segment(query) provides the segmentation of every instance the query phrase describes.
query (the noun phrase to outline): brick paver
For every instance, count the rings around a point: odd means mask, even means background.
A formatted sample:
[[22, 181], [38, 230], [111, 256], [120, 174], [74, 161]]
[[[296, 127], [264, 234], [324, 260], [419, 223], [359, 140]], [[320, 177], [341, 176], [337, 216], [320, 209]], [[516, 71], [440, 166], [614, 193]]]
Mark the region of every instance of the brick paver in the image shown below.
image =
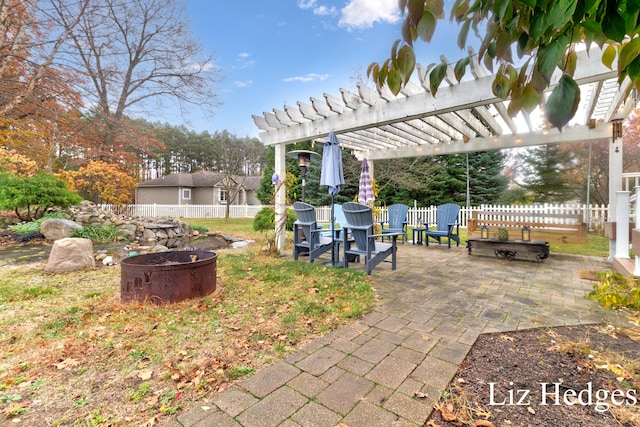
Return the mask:
[[608, 312], [584, 297], [594, 283], [578, 277], [580, 269], [605, 270], [612, 267], [605, 259], [552, 254], [545, 263], [518, 259], [507, 261], [481, 255], [469, 256], [463, 247], [399, 245], [398, 268], [393, 272], [386, 263], [376, 267], [372, 276], [380, 301], [371, 313], [353, 323], [307, 343], [296, 352], [262, 370], [168, 422], [163, 427], [245, 426], [250, 427], [328, 427], [341, 424], [353, 427], [422, 426], [428, 418], [441, 391], [445, 390], [479, 333], [502, 332], [529, 328], [620, 321], [613, 312]]

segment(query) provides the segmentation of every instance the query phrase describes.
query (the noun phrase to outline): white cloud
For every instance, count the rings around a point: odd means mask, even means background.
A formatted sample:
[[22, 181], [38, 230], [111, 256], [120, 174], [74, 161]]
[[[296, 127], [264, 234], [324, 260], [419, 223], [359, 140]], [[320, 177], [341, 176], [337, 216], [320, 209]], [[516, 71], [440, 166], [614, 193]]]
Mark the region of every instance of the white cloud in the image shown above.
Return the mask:
[[239, 64], [239, 65], [234, 66], [234, 69], [242, 69], [251, 68], [255, 66], [255, 61], [250, 59], [251, 54], [246, 52], [240, 52], [236, 60]]
[[328, 74], [319, 74], [311, 73], [304, 76], [299, 76], [289, 77], [282, 80], [285, 82], [300, 82], [305, 83], [315, 81], [321, 81], [325, 80], [331, 76]]
[[251, 80], [247, 81], [234, 81], [233, 84], [236, 87], [240, 88], [244, 88], [249, 87], [253, 85], [253, 81]]
[[317, 0], [298, 0], [297, 5], [299, 8], [304, 10], [308, 9], [312, 9], [313, 13], [316, 15], [324, 16], [335, 15], [337, 11], [334, 6], [328, 7], [327, 5], [319, 4], [318, 5]]
[[378, 22], [397, 23], [401, 18], [397, 0], [349, 0], [349, 3], [342, 10], [342, 14], [340, 19], [338, 25], [350, 28], [368, 28], [372, 27], [374, 23]]

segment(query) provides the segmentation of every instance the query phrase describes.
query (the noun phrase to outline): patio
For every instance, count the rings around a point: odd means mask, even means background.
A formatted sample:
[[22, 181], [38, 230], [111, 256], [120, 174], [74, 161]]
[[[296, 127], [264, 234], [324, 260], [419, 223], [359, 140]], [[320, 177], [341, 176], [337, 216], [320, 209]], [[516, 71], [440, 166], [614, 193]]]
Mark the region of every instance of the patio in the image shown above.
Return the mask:
[[[353, 324], [306, 344], [286, 359], [260, 371], [213, 398], [206, 406], [199, 405], [166, 425], [168, 427], [241, 425], [246, 426], [333, 426], [342, 422], [351, 427], [391, 426], [422, 426], [427, 419], [439, 394], [449, 383], [479, 334], [534, 328], [607, 322], [617, 324], [627, 321], [620, 313], [606, 310], [583, 296], [592, 289], [593, 281], [580, 278], [580, 270], [608, 270], [612, 265], [603, 258], [551, 254], [544, 264], [523, 256], [511, 261], [499, 260], [489, 253], [468, 255], [464, 245], [447, 249], [446, 245], [425, 247], [408, 244], [398, 246], [398, 269], [394, 272], [386, 262], [374, 269], [372, 276], [380, 301], [369, 315]], [[418, 390], [428, 396], [422, 399], [414, 397]], [[358, 264], [350, 264], [357, 268], [364, 268]]]

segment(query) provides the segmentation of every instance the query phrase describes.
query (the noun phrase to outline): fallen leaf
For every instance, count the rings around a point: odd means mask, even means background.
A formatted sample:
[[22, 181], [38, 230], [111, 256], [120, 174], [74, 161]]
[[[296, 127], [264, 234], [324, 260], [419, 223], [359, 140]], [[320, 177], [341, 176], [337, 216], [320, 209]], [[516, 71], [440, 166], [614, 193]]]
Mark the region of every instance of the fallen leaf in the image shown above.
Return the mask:
[[527, 409], [529, 413], [534, 414], [535, 414], [535, 410], [531, 407], [529, 406]]
[[501, 335], [500, 338], [505, 341], [514, 342], [516, 338], [505, 335]]
[[430, 337], [427, 335], [423, 335], [421, 338], [424, 340], [430, 340]]
[[475, 422], [475, 426], [478, 427], [495, 427], [495, 426], [492, 422], [485, 420], [476, 420]]
[[429, 420], [426, 425], [428, 427], [441, 427], [441, 425], [436, 423], [432, 420]]
[[417, 391], [414, 393], [415, 397], [420, 398], [425, 398], [429, 396], [425, 393], [421, 391]]
[[77, 360], [72, 358], [68, 358], [58, 363], [52, 364], [58, 369], [62, 369], [74, 367], [80, 365], [80, 362]]
[[140, 370], [137, 375], [138, 377], [139, 378], [143, 380], [148, 380], [152, 377], [153, 371], [152, 369], [148, 368], [146, 369]]

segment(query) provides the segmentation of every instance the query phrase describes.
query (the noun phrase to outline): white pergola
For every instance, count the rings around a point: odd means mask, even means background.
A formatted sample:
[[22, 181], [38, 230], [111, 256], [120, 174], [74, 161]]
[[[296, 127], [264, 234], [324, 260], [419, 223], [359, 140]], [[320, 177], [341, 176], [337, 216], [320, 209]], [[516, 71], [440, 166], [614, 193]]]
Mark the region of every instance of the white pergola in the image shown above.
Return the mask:
[[[452, 67], [448, 69], [447, 77], [435, 96], [430, 91], [425, 69], [421, 64], [416, 67], [419, 83], [409, 82], [396, 97], [386, 86], [379, 90], [373, 90], [362, 84], [357, 84], [357, 93], [340, 88], [340, 97], [325, 93], [323, 99], [311, 97], [308, 103], [299, 101], [295, 107], [289, 105], [252, 117], [260, 130], [259, 136], [263, 144], [276, 146], [275, 173], [284, 178], [286, 145], [308, 140], [323, 143], [330, 131], [337, 135], [343, 148], [350, 151], [359, 159], [366, 158], [371, 161], [383, 159], [439, 155], [612, 138], [612, 122], [626, 118], [636, 105], [635, 93], [628, 78], [618, 85], [616, 63], [611, 70], [602, 64], [600, 48], [592, 47], [588, 55], [586, 51], [578, 52], [578, 61], [574, 78], [581, 88], [581, 103], [573, 123], [561, 130], [533, 126], [533, 122], [541, 122], [521, 113], [513, 119], [507, 113], [508, 102], [496, 97], [492, 91], [493, 77], [478, 63], [477, 56], [470, 50], [472, 78], [459, 83], [455, 80]], [[610, 153], [610, 206], [615, 206], [611, 199], [622, 187], [622, 138], [614, 138]], [[285, 216], [285, 187], [279, 186], [276, 190], [276, 223], [281, 224]], [[284, 250], [285, 238], [284, 227], [277, 227], [276, 244], [280, 251]], [[559, 72], [552, 77], [549, 92], [556, 85], [561, 76]]]

